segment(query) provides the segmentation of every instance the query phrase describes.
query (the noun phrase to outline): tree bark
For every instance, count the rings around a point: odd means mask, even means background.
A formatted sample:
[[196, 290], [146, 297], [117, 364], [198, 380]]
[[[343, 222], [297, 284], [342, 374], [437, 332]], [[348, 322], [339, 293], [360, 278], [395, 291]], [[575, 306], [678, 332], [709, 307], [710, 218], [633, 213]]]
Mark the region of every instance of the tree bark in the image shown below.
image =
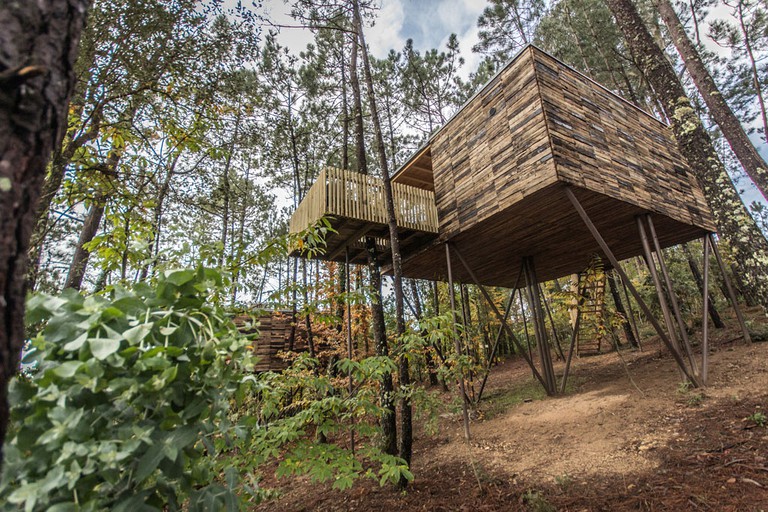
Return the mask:
[[219, 266], [223, 268], [225, 261], [226, 247], [227, 247], [229, 231], [230, 203], [231, 188], [230, 185], [230, 173], [232, 157], [236, 147], [241, 117], [241, 112], [239, 109], [236, 118], [233, 137], [231, 141], [222, 176], [223, 198], [222, 225], [221, 238], [222, 248], [219, 260]]
[[[98, 231], [105, 209], [108, 194], [104, 191], [99, 191], [96, 195], [85, 219], [69, 269], [64, 288], [73, 288], [77, 290], [81, 289], [82, 283], [88, 264], [90, 253], [84, 246], [93, 240]], [[118, 166], [123, 153], [110, 152], [107, 162], [100, 170], [108, 181], [116, 179]]]
[[74, 66], [80, 36], [90, 2], [86, 0], [39, 0], [34, 2], [3, 2], [0, 6], [0, 133], [0, 294], [0, 414], [0, 468], [2, 464], [2, 448], [9, 418], [7, 391], [9, 381], [17, 372], [20, 353], [25, 339], [24, 314], [29, 241], [35, 224], [37, 207], [49, 159], [53, 150], [61, 141], [67, 127], [67, 108], [74, 86]]
[[605, 0], [623, 32], [634, 58], [660, 100], [667, 116], [671, 120], [673, 133], [682, 154], [688, 162], [702, 187], [708, 203], [713, 213], [719, 234], [727, 241], [750, 293], [753, 293], [763, 307], [768, 306], [768, 243], [747, 211], [714, 148], [710, 138], [684, 90], [672, 66], [649, 32], [631, 0]]
[[749, 139], [740, 122], [725, 100], [717, 85], [704, 64], [694, 43], [690, 40], [671, 3], [667, 0], [658, 0], [657, 7], [659, 12], [688, 71], [704, 101], [712, 118], [720, 128], [731, 148], [746, 172], [764, 198], [768, 198], [768, 166]]
[[62, 184], [67, 167], [78, 149], [98, 136], [100, 129], [101, 111], [99, 108], [92, 116], [91, 125], [88, 130], [68, 142], [61, 148], [54, 151], [51, 164], [42, 187], [40, 199], [37, 207], [36, 222], [30, 246], [29, 254], [30, 266], [28, 273], [28, 290], [34, 290], [36, 284], [43, 244], [49, 228], [49, 216], [52, 203]]
[[[395, 209], [385, 144], [378, 114], [370, 66], [359, 7], [357, 0], [353, 0], [353, 9], [362, 58], [371, 118], [373, 126], [379, 163], [381, 169], [390, 238], [393, 273], [393, 284], [395, 299], [396, 321], [396, 335], [401, 339], [405, 332], [403, 287], [402, 282], [402, 264], [400, 251]], [[399, 360], [399, 385], [405, 392], [400, 399], [401, 419], [401, 430], [399, 450], [399, 455], [410, 466], [412, 451], [412, 406], [409, 394], [407, 389], [410, 384], [409, 364], [406, 354], [401, 354]], [[399, 485], [403, 486], [408, 482], [402, 479]]]
[[[376, 354], [380, 356], [389, 357], [389, 351], [381, 290], [381, 277], [375, 240], [367, 236], [366, 241], [367, 259], [372, 291], [371, 302], [372, 327]], [[362, 120], [362, 101], [358, 73], [358, 42], [356, 33], [359, 29], [358, 20], [356, 16], [353, 20], [353, 30], [355, 34], [353, 41], [349, 73], [352, 92], [354, 123], [356, 141], [357, 169], [359, 173], [364, 174], [368, 173], [364, 134], [364, 126]], [[394, 386], [391, 373], [385, 373], [380, 381], [381, 403], [384, 412], [381, 419], [381, 424], [383, 439], [383, 450], [390, 455], [396, 455], [398, 450], [397, 441], [396, 409], [394, 399]]]
[[[390, 356], [386, 334], [385, 320], [381, 292], [381, 274], [377, 260], [377, 252], [376, 247], [372, 239], [368, 239], [366, 246], [368, 254], [368, 265], [372, 292], [371, 303], [372, 324], [376, 354], [385, 357]], [[396, 455], [398, 451], [397, 441], [396, 412], [394, 398], [394, 385], [391, 373], [384, 373], [380, 382], [381, 401], [384, 412], [381, 419], [381, 424], [384, 441], [383, 450], [390, 455]]]
[[623, 319], [622, 326], [627, 340], [630, 345], [635, 348], [639, 348], [639, 345], [629, 322], [629, 316], [623, 304], [620, 293], [615, 272], [611, 271], [606, 273], [609, 284], [610, 290], [614, 303], [616, 311]]
[[80, 291], [87, 267], [90, 255], [90, 251], [83, 247], [93, 240], [98, 231], [105, 209], [105, 204], [106, 198], [102, 195], [98, 195], [95, 199], [85, 218], [73, 257], [71, 261], [64, 288], [72, 288]]
[[[683, 251], [685, 254], [688, 264], [700, 293], [704, 294], [703, 278], [696, 262], [687, 244], [683, 244]], [[708, 299], [708, 313], [716, 328], [724, 328], [725, 326], [717, 310], [712, 296], [707, 289]]]

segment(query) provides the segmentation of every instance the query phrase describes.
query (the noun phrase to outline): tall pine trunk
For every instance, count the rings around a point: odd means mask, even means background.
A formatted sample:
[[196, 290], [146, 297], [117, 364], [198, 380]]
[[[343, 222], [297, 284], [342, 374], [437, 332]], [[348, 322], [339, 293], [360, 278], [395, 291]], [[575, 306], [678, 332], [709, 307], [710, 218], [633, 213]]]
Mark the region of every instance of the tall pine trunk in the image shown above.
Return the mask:
[[[376, 143], [376, 148], [379, 160], [384, 188], [384, 195], [387, 212], [393, 272], [393, 283], [395, 298], [396, 320], [396, 333], [400, 340], [405, 333], [404, 308], [404, 300], [402, 278], [402, 265], [393, 196], [385, 144], [378, 114], [368, 54], [359, 7], [357, 0], [353, 0], [353, 7], [357, 32], [363, 59], [363, 66], [370, 112]], [[399, 384], [405, 391], [400, 400], [401, 416], [401, 430], [399, 450], [399, 456], [410, 465], [412, 450], [412, 404], [407, 389], [410, 384], [409, 365], [407, 355], [402, 353], [399, 359]], [[407, 481], [400, 481], [403, 486]]]
[[0, 294], [0, 431], [0, 468], [2, 464], [2, 448], [9, 418], [7, 391], [9, 381], [16, 373], [25, 336], [24, 317], [29, 241], [35, 225], [37, 206], [51, 153], [61, 141], [67, 127], [67, 108], [74, 86], [74, 66], [80, 36], [90, 2], [86, 0], [40, 0], [33, 2], [0, 2], [0, 24], [3, 28], [0, 38]]
[[87, 268], [90, 256], [90, 252], [85, 246], [90, 243], [97, 234], [105, 209], [106, 197], [102, 194], [98, 194], [94, 199], [92, 204], [86, 215], [70, 265], [68, 273], [64, 284], [64, 288], [72, 288], [80, 291]]
[[710, 138], [684, 90], [672, 66], [648, 30], [631, 0], [604, 0], [614, 15], [636, 62], [647, 78], [672, 124], [673, 133], [682, 154], [688, 162], [702, 187], [709, 205], [712, 210], [719, 234], [728, 242], [747, 287], [747, 292], [753, 294], [764, 308], [768, 305], [768, 243], [745, 207], [716, 152]]
[[81, 147], [98, 136], [100, 131], [101, 110], [97, 109], [92, 116], [91, 125], [87, 131], [70, 140], [60, 148], [54, 151], [51, 164], [42, 187], [41, 195], [37, 208], [35, 227], [29, 252], [30, 266], [28, 274], [28, 286], [31, 291], [35, 289], [43, 247], [50, 225], [50, 210], [54, 199], [61, 187], [67, 167], [70, 163], [76, 151]]
[[731, 148], [746, 172], [764, 198], [768, 199], [768, 166], [759, 154], [744, 130], [739, 120], [728, 105], [714, 80], [707, 69], [694, 43], [690, 40], [671, 3], [667, 0], [659, 0], [657, 4], [658, 10], [688, 71], [704, 101], [712, 118], [720, 128]]
[[[373, 238], [366, 237], [366, 248], [372, 293], [371, 302], [372, 325], [376, 352], [378, 356], [389, 356], [389, 351], [381, 290], [381, 277], [376, 246]], [[364, 174], [368, 173], [365, 147], [361, 92], [357, 68], [358, 50], [357, 33], [359, 29], [358, 18], [354, 17], [353, 22], [355, 35], [352, 48], [349, 73], [352, 92], [354, 125], [356, 141], [356, 155], [358, 173]], [[381, 392], [381, 404], [384, 411], [381, 420], [381, 425], [384, 442], [383, 450], [390, 455], [396, 455], [398, 450], [397, 443], [396, 409], [393, 397], [394, 393], [394, 386], [391, 373], [387, 372], [382, 376], [380, 384]]]

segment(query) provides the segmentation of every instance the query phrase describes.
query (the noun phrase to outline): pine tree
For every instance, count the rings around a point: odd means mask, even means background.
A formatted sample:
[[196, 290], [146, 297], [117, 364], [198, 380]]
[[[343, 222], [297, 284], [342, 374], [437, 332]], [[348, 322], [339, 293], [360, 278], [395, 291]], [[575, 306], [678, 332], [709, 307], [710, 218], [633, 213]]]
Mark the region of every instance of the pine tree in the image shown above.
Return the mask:
[[689, 38], [672, 5], [669, 0], [660, 0], [657, 4], [658, 11], [668, 29], [677, 49], [681, 56], [687, 69], [708, 109], [709, 114], [719, 127], [734, 153], [739, 160], [747, 174], [752, 180], [764, 198], [768, 199], [768, 166], [749, 139], [740, 122], [726, 101], [722, 93], [707, 69], [696, 47]]
[[713, 213], [719, 234], [728, 242], [743, 279], [747, 292], [755, 297], [763, 307], [768, 307], [768, 243], [747, 211], [715, 150], [710, 138], [684, 90], [672, 66], [646, 27], [632, 0], [605, 0], [615, 17], [624, 34], [627, 45], [659, 98], [667, 116], [672, 121], [672, 130], [682, 155], [686, 158], [703, 189], [706, 198]]
[[[47, 164], [55, 147], [59, 145], [66, 129], [68, 104], [74, 88], [74, 67], [78, 44], [90, 3], [86, 0], [41, 0], [36, 2], [5, 2], [0, 5], [0, 20], [5, 34], [0, 40], [0, 289], [2, 293], [0, 300], [0, 380], [0, 447], [4, 443], [9, 417], [7, 391], [10, 378], [16, 374], [21, 350], [25, 338], [24, 321], [26, 285], [27, 253]], [[0, 448], [0, 468], [3, 459]]]

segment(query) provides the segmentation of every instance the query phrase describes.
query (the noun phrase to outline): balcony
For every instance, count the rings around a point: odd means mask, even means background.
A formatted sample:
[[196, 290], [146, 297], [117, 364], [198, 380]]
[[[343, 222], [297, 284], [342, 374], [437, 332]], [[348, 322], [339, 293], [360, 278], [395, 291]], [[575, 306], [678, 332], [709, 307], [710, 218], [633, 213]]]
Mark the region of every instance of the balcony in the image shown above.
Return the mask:
[[[386, 263], [389, 240], [383, 181], [377, 178], [342, 169], [326, 168], [320, 174], [292, 216], [289, 229], [293, 233], [298, 233], [324, 216], [329, 218], [336, 232], [326, 236], [326, 252], [315, 257], [327, 260], [341, 261], [345, 260], [345, 248], [349, 247], [351, 260], [365, 261], [364, 240], [369, 237], [376, 239], [381, 261]], [[398, 229], [403, 254], [422, 246], [437, 237], [438, 223], [434, 192], [399, 183], [392, 183]]]

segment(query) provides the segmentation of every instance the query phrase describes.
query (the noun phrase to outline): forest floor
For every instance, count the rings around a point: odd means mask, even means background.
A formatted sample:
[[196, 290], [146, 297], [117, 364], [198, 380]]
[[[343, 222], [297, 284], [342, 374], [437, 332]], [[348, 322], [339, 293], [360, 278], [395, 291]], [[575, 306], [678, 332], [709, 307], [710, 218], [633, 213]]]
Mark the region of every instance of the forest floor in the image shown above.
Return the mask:
[[[416, 477], [406, 493], [363, 479], [343, 493], [305, 479], [277, 480], [267, 475], [263, 484], [277, 489], [281, 497], [262, 505], [258, 510], [402, 511], [590, 511], [655, 510], [768, 511], [768, 428], [760, 424], [760, 413], [768, 416], [768, 342], [745, 343], [735, 329], [713, 331], [708, 386], [702, 390], [683, 387], [675, 363], [657, 339], [646, 339], [642, 351], [623, 350], [574, 360], [570, 390], [562, 397], [548, 398], [536, 384], [523, 360], [513, 359], [493, 368], [483, 402], [473, 416], [470, 443], [463, 441], [460, 414], [450, 407], [439, 416], [439, 433], [431, 435], [416, 427], [412, 470]], [[442, 398], [448, 404], [456, 401], [446, 392]], [[563, 362], [557, 362], [555, 370], [562, 374]], [[757, 324], [766, 321], [755, 314]]]

